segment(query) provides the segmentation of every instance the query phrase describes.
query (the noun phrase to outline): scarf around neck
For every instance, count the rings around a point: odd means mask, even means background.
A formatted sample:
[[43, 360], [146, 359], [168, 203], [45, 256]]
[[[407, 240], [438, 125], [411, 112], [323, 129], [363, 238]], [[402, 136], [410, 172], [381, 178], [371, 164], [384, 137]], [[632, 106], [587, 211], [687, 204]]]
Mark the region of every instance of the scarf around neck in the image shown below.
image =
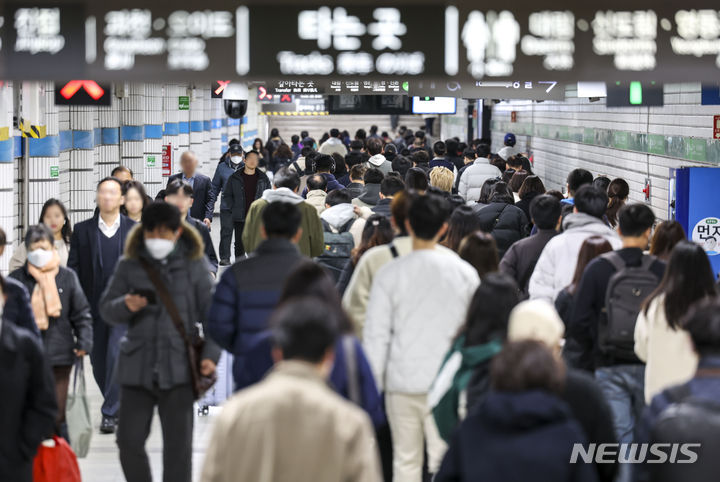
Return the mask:
[[62, 306], [58, 290], [55, 279], [59, 271], [60, 261], [58, 253], [54, 251], [53, 256], [47, 264], [41, 268], [35, 266], [28, 262], [27, 267], [29, 274], [35, 279], [36, 284], [31, 295], [31, 307], [39, 330], [43, 331], [48, 329], [49, 325], [49, 318], [55, 318], [60, 316], [62, 310]]

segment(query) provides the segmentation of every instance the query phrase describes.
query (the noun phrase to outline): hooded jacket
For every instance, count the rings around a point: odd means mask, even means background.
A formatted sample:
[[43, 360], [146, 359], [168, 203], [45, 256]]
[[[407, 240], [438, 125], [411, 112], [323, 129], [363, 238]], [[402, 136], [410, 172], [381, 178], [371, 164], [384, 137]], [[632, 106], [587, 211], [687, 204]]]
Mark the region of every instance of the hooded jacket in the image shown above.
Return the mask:
[[370, 168], [372, 167], [380, 169], [383, 173], [383, 175], [387, 175], [392, 169], [392, 165], [390, 161], [387, 160], [383, 154], [377, 154], [370, 157], [367, 162], [368, 166], [366, 167]]
[[[224, 190], [228, 180], [230, 177], [242, 163], [242, 162], [236, 166], [231, 163], [229, 155], [223, 155], [223, 156], [216, 168], [212, 181], [212, 189], [214, 194], [211, 208], [214, 210], [214, 206], [217, 199]], [[226, 201], [224, 193], [221, 200], [220, 210], [231, 210], [231, 205]]]
[[306, 202], [314, 207], [317, 211], [318, 215], [322, 214], [322, 212], [326, 209], [325, 202], [328, 193], [319, 189], [308, 191], [306, 198]]
[[269, 189], [262, 193], [262, 197], [254, 202], [251, 206], [246, 219], [242, 237], [243, 244], [248, 254], [256, 249], [262, 240], [260, 229], [262, 225], [262, 213], [267, 204], [273, 202], [286, 202], [296, 205], [300, 210], [302, 218], [301, 224], [302, 234], [298, 244], [299, 252], [308, 257], [316, 257], [322, 254], [324, 248], [323, 239], [323, 230], [320, 218], [315, 207], [305, 201], [301, 196], [287, 188], [283, 187], [275, 189]]
[[[206, 320], [212, 294], [212, 279], [206, 264], [202, 239], [196, 230], [183, 220], [183, 230], [174, 250], [166, 259], [159, 261], [150, 256], [144, 245], [144, 233], [141, 225], [135, 226], [128, 236], [123, 257], [118, 263], [115, 271], [100, 301], [100, 314], [105, 322], [115, 325], [128, 325], [128, 330], [121, 343], [117, 372], [118, 382], [122, 385], [141, 387], [152, 390], [156, 384], [163, 391], [177, 386], [191, 383], [188, 358], [184, 342], [159, 296], [155, 302], [134, 313], [129, 310], [125, 303], [125, 295], [134, 289], [156, 291], [140, 261], [141, 257], [150, 262], [159, 273], [175, 303], [187, 333], [196, 332], [195, 322], [203, 323], [203, 332], [208, 333]], [[217, 362], [222, 351], [211, 339], [207, 338], [202, 357]]]
[[379, 193], [380, 195], [380, 184], [365, 184], [363, 191], [359, 196], [352, 200], [352, 204], [362, 207], [366, 206], [371, 208], [377, 205], [380, 200]]
[[362, 194], [364, 190], [364, 184], [356, 182], [350, 182], [347, 186], [346, 188], [348, 193], [350, 194], [352, 199], [356, 198]]
[[480, 409], [471, 413], [453, 435], [441, 467], [434, 480], [438, 482], [461, 481], [489, 481], [522, 482], [531, 480], [537, 482], [593, 482], [597, 480], [597, 472], [592, 464], [579, 463], [573, 464], [569, 463], [574, 444], [579, 443], [586, 444], [586, 439], [578, 422], [574, 420], [567, 405], [556, 396], [538, 390], [517, 393], [491, 392]]
[[[244, 222], [247, 214], [246, 212], [245, 195], [243, 171], [239, 169], [229, 177], [224, 190], [223, 202], [227, 202], [227, 204], [232, 213], [233, 222]], [[267, 175], [258, 169], [255, 173], [258, 177], [255, 193], [255, 200], [261, 197], [262, 193], [266, 190], [271, 188], [271, 184]]]
[[580, 248], [585, 239], [595, 235], [600, 236], [608, 240], [614, 249], [618, 249], [623, 245], [618, 235], [600, 219], [584, 213], [573, 213], [565, 217], [563, 221], [563, 233], [552, 238], [546, 245], [541, 254], [529, 283], [528, 291], [531, 299], [541, 298], [553, 303], [559, 292], [566, 286], [570, 284], [575, 270]]
[[330, 155], [336, 153], [340, 154], [344, 156], [347, 154], [347, 149], [340, 139], [334, 137], [330, 137], [319, 147], [318, 152], [323, 154]]
[[489, 179], [498, 178], [502, 177], [502, 173], [498, 168], [491, 164], [487, 158], [477, 158], [474, 162], [463, 169], [459, 177], [458, 194], [466, 201], [470, 201], [477, 202], [480, 196], [482, 185]]

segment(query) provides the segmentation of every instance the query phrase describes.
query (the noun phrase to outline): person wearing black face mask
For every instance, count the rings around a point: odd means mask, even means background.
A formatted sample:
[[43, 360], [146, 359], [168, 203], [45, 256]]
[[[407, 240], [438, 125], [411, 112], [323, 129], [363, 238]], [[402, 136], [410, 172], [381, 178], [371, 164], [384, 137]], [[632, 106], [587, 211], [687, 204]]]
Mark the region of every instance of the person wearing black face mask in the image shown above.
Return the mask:
[[[223, 156], [216, 169], [212, 182], [212, 187], [214, 194], [214, 199], [212, 205], [212, 209], [214, 212], [214, 204], [221, 192], [224, 194], [225, 187], [230, 176], [236, 172], [243, 164], [244, 152], [242, 148], [239, 144], [232, 144], [229, 149], [227, 155]], [[220, 208], [221, 229], [219, 250], [220, 262], [221, 267], [230, 265], [230, 250], [234, 228], [231, 210], [224, 195], [222, 196]]]

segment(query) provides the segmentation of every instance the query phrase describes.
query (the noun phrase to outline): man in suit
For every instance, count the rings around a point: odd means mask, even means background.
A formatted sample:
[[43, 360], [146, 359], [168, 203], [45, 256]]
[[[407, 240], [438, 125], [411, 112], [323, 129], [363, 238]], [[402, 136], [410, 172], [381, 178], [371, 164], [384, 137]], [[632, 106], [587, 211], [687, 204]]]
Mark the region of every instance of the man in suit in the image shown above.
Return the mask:
[[103, 322], [98, 312], [98, 302], [113, 272], [117, 262], [123, 254], [127, 234], [135, 223], [129, 218], [119, 213], [122, 202], [122, 182], [113, 176], [101, 180], [97, 186], [97, 213], [91, 218], [75, 225], [72, 235], [68, 263], [68, 267], [77, 273], [85, 295], [90, 303], [93, 320], [93, 336], [94, 340], [91, 358], [94, 377], [104, 397], [104, 402], [101, 409], [103, 418], [100, 430], [104, 433], [111, 433], [115, 431], [117, 413], [120, 405], [118, 384], [114, 381], [113, 374], [119, 351], [120, 341], [126, 330], [124, 326], [111, 326]]
[[[3, 402], [0, 416], [0, 480], [6, 481], [31, 482], [33, 478], [33, 460], [41, 441], [52, 435], [57, 408], [54, 380], [41, 343], [37, 336], [25, 329], [0, 318], [0, 391], [3, 395]], [[3, 303], [0, 299], [0, 312]], [[4, 285], [4, 281], [0, 281], [0, 285]]]
[[165, 191], [164, 199], [167, 203], [175, 205], [180, 210], [182, 219], [184, 220], [198, 231], [202, 238], [204, 245], [204, 250], [208, 263], [210, 272], [215, 276], [217, 275], [218, 265], [218, 261], [208, 227], [199, 220], [191, 216], [190, 213], [194, 204], [194, 190], [186, 181], [178, 180], [174, 180], [168, 186]]
[[194, 152], [190, 151], [186, 151], [181, 155], [180, 162], [182, 172], [173, 175], [168, 178], [168, 186], [172, 182], [177, 179], [188, 183], [192, 189], [194, 194], [194, 201], [188, 215], [204, 223], [209, 229], [211, 225], [215, 200], [215, 193], [211, 185], [211, 181], [209, 177], [197, 172], [198, 160]]

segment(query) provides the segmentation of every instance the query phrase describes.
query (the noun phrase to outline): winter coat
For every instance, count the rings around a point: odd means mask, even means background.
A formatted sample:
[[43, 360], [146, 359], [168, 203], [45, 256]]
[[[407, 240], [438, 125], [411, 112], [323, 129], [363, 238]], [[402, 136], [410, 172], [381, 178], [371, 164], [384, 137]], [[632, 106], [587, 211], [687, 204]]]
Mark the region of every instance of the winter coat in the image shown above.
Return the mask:
[[557, 312], [566, 327], [567, 327], [571, 320], [574, 306], [574, 294], [570, 293], [568, 286], [559, 292], [554, 304]]
[[39, 445], [53, 433], [57, 409], [55, 386], [53, 374], [46, 360], [40, 340], [30, 332], [12, 323], [3, 322], [0, 327], [0, 392], [3, 398], [0, 418], [0, 481], [31, 482], [33, 478], [33, 460]]
[[330, 137], [319, 147], [318, 152], [323, 154], [330, 155], [337, 153], [343, 156], [347, 155], [347, 149], [340, 139], [334, 137]]
[[251, 482], [291, 480], [295, 482], [335, 482], [339, 481], [376, 482], [382, 479], [375, 439], [370, 421], [365, 413], [333, 392], [314, 367], [302, 361], [290, 360], [278, 363], [263, 381], [241, 392], [227, 402], [217, 421], [215, 430], [209, 441], [201, 480], [205, 482]]
[[372, 209], [373, 213], [376, 214], [381, 215], [389, 219], [392, 217], [391, 208], [392, 198], [384, 198], [379, 201]]
[[294, 160], [282, 157], [276, 156], [272, 156], [269, 162], [269, 170], [274, 174], [278, 172], [282, 168], [290, 166]]
[[445, 158], [433, 158], [429, 163], [430, 170], [436, 167], [444, 167], [451, 171], [451, 172], [455, 172], [455, 166], [452, 162]]
[[504, 147], [500, 149], [497, 153], [499, 157], [506, 161], [520, 153], [520, 150], [514, 146], [504, 146]]
[[[27, 249], [25, 246], [24, 242], [21, 241], [15, 248], [12, 256], [9, 262], [8, 271], [12, 272], [23, 267], [27, 259]], [[69, 252], [69, 245], [62, 239], [56, 240], [54, 242], [54, 246], [57, 251], [60, 258], [60, 266], [67, 267]]]
[[551, 239], [558, 234], [553, 228], [548, 230], [541, 230], [536, 234], [520, 240], [512, 244], [503, 257], [499, 266], [499, 271], [512, 277], [517, 283], [523, 295], [527, 297], [529, 281], [536, 264], [544, 248]]
[[652, 398], [663, 390], [677, 384], [685, 383], [693, 377], [697, 368], [698, 356], [694, 349], [689, 333], [680, 327], [676, 329], [671, 328], [665, 315], [665, 295], [659, 295], [651, 301], [646, 314], [642, 309], [636, 321], [634, 337], [635, 341], [634, 350], [640, 360], [646, 363], [645, 370], [645, 382], [644, 386], [646, 403], [650, 404]]
[[6, 298], [2, 313], [2, 321], [12, 323], [33, 333], [40, 339], [40, 333], [37, 327], [30, 303], [30, 297], [27, 290], [23, 284], [16, 280], [11, 278], [5, 278], [5, 291], [4, 293]]
[[300, 210], [302, 218], [301, 223], [302, 234], [297, 246], [303, 255], [309, 257], [317, 257], [324, 251], [323, 236], [323, 228], [317, 210], [299, 195], [287, 188], [279, 188], [265, 191], [260, 199], [256, 200], [251, 206], [247, 216], [242, 236], [243, 245], [248, 253], [254, 251], [262, 241], [260, 229], [262, 225], [262, 212], [270, 202], [288, 202], [297, 206]]
[[[61, 266], [55, 278], [62, 309], [59, 317], [49, 319], [49, 325], [47, 330], [41, 331], [46, 357], [51, 366], [72, 366], [76, 359], [73, 349], [82, 350], [89, 354], [92, 350], [93, 344], [93, 323], [88, 302], [83, 292], [75, 272]], [[21, 268], [12, 272], [10, 276], [23, 284], [30, 294], [36, 286], [36, 280], [29, 274], [26, 264]]]
[[622, 243], [616, 232], [604, 224], [602, 220], [584, 213], [574, 213], [567, 216], [563, 221], [563, 232], [559, 235], [552, 238], [543, 249], [532, 276], [528, 288], [531, 299], [542, 298], [552, 303], [563, 288], [571, 283], [575, 271], [580, 248], [585, 239], [597, 235], [607, 239], [614, 249], [619, 249]]
[[[320, 173], [324, 178], [327, 182], [326, 192], [328, 193], [335, 190], [340, 190], [346, 187], [339, 183], [333, 174], [325, 172], [322, 173]], [[302, 192], [302, 196], [306, 197], [308, 190], [307, 186]]]
[[513, 205], [499, 202], [493, 202], [488, 205], [480, 208], [473, 207], [474, 212], [479, 221], [481, 230], [492, 235], [495, 240], [497, 245], [499, 258], [502, 259], [505, 253], [510, 247], [514, 243], [528, 236], [529, 232], [529, 225], [526, 217], [522, 210]]
[[213, 208], [214, 210], [214, 203], [220, 195], [222, 191], [220, 210], [223, 211], [227, 211], [231, 209], [232, 204], [225, 199], [225, 193], [224, 191], [228, 180], [232, 174], [234, 174], [238, 167], [242, 165], [242, 162], [235, 166], [230, 162], [230, 156], [224, 156], [218, 164], [215, 171], [212, 181], [212, 188], [214, 193]]
[[[227, 204], [232, 213], [233, 222], [244, 222], [247, 214], [246, 212], [244, 181], [242, 174], [243, 170], [238, 170], [230, 176], [225, 187], [223, 201], [227, 201]], [[255, 175], [259, 176], [255, 192], [255, 200], [259, 199], [262, 195], [264, 191], [271, 188], [271, 184], [269, 179], [266, 174], [257, 169]]]
[[208, 331], [211, 337], [224, 349], [233, 355], [233, 373], [236, 389], [242, 389], [254, 381], [248, 374], [246, 358], [253, 347], [268, 329], [267, 321], [279, 298], [286, 278], [300, 261], [304, 259], [297, 247], [287, 239], [273, 238], [264, 241], [246, 258], [237, 262], [230, 268], [224, 271], [215, 289], [208, 317]]
[[319, 215], [326, 209], [325, 200], [327, 196], [327, 192], [317, 189], [308, 192], [306, 198], [306, 202], [314, 207]]
[[365, 184], [363, 191], [359, 196], [352, 200], [352, 204], [361, 207], [366, 206], [371, 208], [378, 204], [380, 200], [379, 193], [380, 195], [380, 184]]
[[[467, 307], [480, 281], [476, 269], [455, 255], [434, 249], [413, 251], [386, 264], [378, 271], [372, 284], [363, 334], [363, 343], [379, 388], [383, 391], [413, 394], [423, 394], [427, 393], [460, 326], [464, 323]], [[417, 280], [409, 284], [407, 280]]]
[[532, 218], [530, 212], [530, 204], [534, 198], [541, 194], [536, 191], [532, 191], [527, 193], [515, 203], [516, 206], [523, 210], [527, 217], [532, 223]]
[[[207, 268], [201, 236], [188, 223], [182, 222], [183, 230], [174, 250], [164, 261], [158, 261], [151, 257], [144, 246], [144, 235], [141, 225], [135, 226], [128, 236], [123, 257], [118, 263], [115, 271], [100, 301], [100, 312], [104, 321], [112, 325], [128, 325], [127, 332], [121, 343], [117, 371], [117, 380], [121, 385], [141, 387], [151, 390], [156, 386], [163, 390], [190, 383], [191, 378], [185, 345], [160, 297], [156, 295], [156, 303], [148, 305], [134, 314], [125, 305], [125, 296], [134, 289], [156, 291], [140, 261], [141, 257], [150, 263], [158, 272], [174, 301], [187, 333], [196, 332], [195, 323], [203, 323], [203, 333], [208, 333], [206, 315], [210, 306], [212, 291], [212, 278]], [[207, 338], [202, 358], [218, 362], [221, 351], [210, 338]]]
[[391, 162], [386, 159], [383, 154], [377, 154], [370, 157], [365, 165], [369, 168], [377, 168], [381, 170], [384, 176], [385, 176], [392, 171], [392, 166]]
[[352, 199], [356, 198], [362, 194], [364, 190], [364, 184], [355, 182], [352, 182], [348, 184], [346, 188], [348, 193], [350, 194]]
[[454, 434], [440, 469], [434, 480], [438, 482], [462, 481], [545, 482], [592, 482], [598, 479], [593, 465], [583, 463], [573, 464], [568, 463], [575, 443], [586, 443], [586, 439], [579, 424], [573, 418], [567, 405], [554, 395], [540, 391], [528, 391], [519, 393], [495, 392], [489, 394], [481, 410], [469, 415]]
[[498, 168], [491, 164], [487, 158], [478, 158], [472, 164], [465, 167], [459, 177], [458, 193], [465, 201], [478, 201], [481, 193], [481, 188], [487, 179], [499, 178], [503, 175]]

